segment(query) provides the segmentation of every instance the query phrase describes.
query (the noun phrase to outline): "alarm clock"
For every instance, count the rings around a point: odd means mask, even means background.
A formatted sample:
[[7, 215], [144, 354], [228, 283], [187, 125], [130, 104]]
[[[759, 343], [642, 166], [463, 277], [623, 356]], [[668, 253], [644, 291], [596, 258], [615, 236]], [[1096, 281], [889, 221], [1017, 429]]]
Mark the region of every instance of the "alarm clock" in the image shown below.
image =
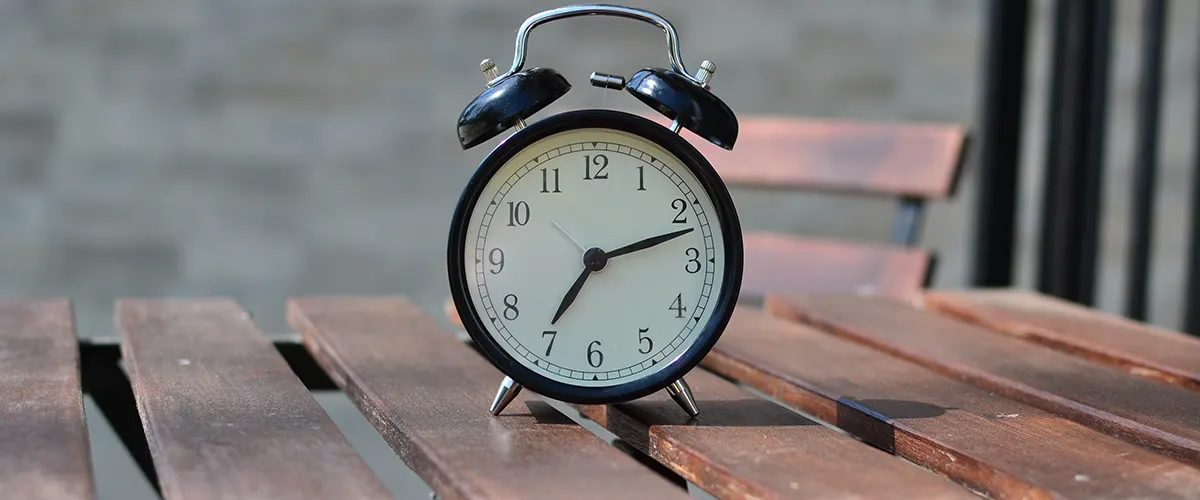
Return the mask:
[[[476, 346], [505, 376], [489, 411], [497, 416], [524, 386], [546, 397], [570, 403], [596, 404], [628, 401], [664, 389], [692, 416], [699, 414], [692, 392], [682, 377], [700, 361], [718, 340], [737, 302], [743, 268], [742, 237], [737, 213], [726, 186], [704, 156], [679, 134], [682, 128], [723, 148], [732, 149], [739, 130], [734, 112], [708, 89], [715, 66], [705, 60], [693, 76], [684, 67], [676, 31], [666, 19], [647, 10], [611, 5], [571, 5], [534, 14], [519, 27], [511, 69], [500, 75], [491, 59], [480, 64], [488, 80], [485, 90], [465, 107], [457, 123], [458, 140], [465, 151], [514, 128], [482, 161], [464, 189], [453, 216], [448, 243], [448, 273], [452, 300], [464, 327]], [[642, 69], [629, 77], [595, 72], [588, 78], [594, 87], [624, 90], [671, 121], [670, 127], [631, 113], [601, 109], [567, 111], [526, 124], [526, 120], [572, 89], [565, 76], [550, 68], [523, 69], [530, 30], [547, 22], [585, 15], [604, 15], [644, 21], [660, 28], [666, 34], [670, 67]]]

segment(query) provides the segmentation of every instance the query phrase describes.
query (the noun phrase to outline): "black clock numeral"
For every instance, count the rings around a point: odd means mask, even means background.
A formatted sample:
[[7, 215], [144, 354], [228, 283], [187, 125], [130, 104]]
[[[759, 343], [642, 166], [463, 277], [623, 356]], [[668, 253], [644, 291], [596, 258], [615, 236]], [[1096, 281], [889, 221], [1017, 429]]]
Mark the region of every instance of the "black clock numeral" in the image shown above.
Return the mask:
[[639, 345], [645, 345], [645, 348], [643, 349], [639, 347], [638, 352], [642, 354], [649, 354], [653, 349], [654, 345], [652, 339], [644, 334], [648, 332], [650, 328], [639, 328]]
[[550, 337], [550, 341], [547, 347], [545, 352], [545, 356], [550, 356], [552, 348], [558, 332], [556, 331], [542, 331], [542, 337], [545, 338], [548, 334]]
[[699, 272], [702, 266], [699, 260], [700, 251], [694, 247], [686, 249], [685, 253], [689, 258], [688, 262], [685, 266], [685, 271], [692, 275]]
[[540, 169], [542, 176], [542, 185], [541, 193], [561, 193], [559, 181], [559, 168], [552, 169], [553, 176], [553, 191], [549, 190], [549, 173], [546, 167]]
[[676, 318], [683, 318], [687, 308], [683, 306], [682, 299], [682, 295], [680, 292], [674, 300], [668, 310], [672, 310], [676, 312]]
[[524, 226], [528, 223], [530, 216], [530, 209], [527, 203], [523, 201], [515, 202], [508, 202], [509, 212], [509, 219], [508, 226]]
[[518, 297], [514, 294], [509, 294], [504, 297], [503, 301], [505, 308], [502, 314], [505, 319], [511, 321], [516, 319], [519, 315], [519, 311], [517, 307]]
[[644, 166], [638, 166], [639, 178], [639, 184], [638, 191], [646, 191], [644, 184]]
[[678, 213], [672, 221], [674, 223], [687, 223], [687, 217], [684, 215], [687, 207], [687, 203], [685, 199], [677, 198], [672, 201], [671, 205], [672, 209], [678, 210]]
[[593, 341], [588, 345], [587, 354], [587, 361], [591, 367], [598, 368], [602, 365], [604, 356], [603, 353], [596, 349], [601, 346], [600, 341]]
[[[585, 173], [584, 180], [604, 179], [608, 179], [608, 174], [603, 171], [608, 165], [609, 161], [607, 155], [600, 154], [595, 156], [585, 155]], [[594, 175], [592, 174], [591, 169], [592, 165], [598, 167]]]
[[503, 270], [505, 263], [505, 258], [502, 249], [497, 247], [492, 249], [489, 253], [488, 256], [489, 263], [495, 267], [490, 272], [494, 275], [498, 274]]

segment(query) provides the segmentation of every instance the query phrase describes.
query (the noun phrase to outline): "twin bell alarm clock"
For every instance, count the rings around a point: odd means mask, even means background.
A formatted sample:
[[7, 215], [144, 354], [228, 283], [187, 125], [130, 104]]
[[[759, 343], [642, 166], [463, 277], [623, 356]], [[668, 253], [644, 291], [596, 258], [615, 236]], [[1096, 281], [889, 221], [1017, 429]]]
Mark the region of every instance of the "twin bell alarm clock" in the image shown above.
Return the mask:
[[[489, 411], [497, 416], [523, 387], [549, 398], [571, 403], [596, 404], [628, 401], [664, 389], [693, 417], [699, 412], [684, 377], [716, 343], [734, 310], [743, 271], [742, 237], [736, 210], [727, 189], [708, 161], [680, 133], [682, 128], [727, 150], [733, 147], [739, 130], [734, 112], [708, 89], [715, 66], [705, 60], [694, 75], [685, 70], [675, 29], [666, 19], [649, 11], [613, 5], [573, 5], [537, 13], [519, 27], [511, 69], [500, 75], [490, 59], [480, 65], [488, 79], [486, 89], [465, 107], [456, 126], [461, 147], [467, 150], [511, 129], [515, 129], [486, 156], [465, 187], [453, 216], [448, 245], [448, 270], [452, 299], [466, 330], [483, 354], [506, 376]], [[634, 114], [604, 109], [575, 110], [526, 122], [572, 88], [565, 76], [550, 68], [524, 68], [528, 36], [535, 27], [552, 21], [588, 15], [603, 15], [643, 21], [659, 27], [666, 35], [670, 68], [644, 68], [628, 77], [592, 72], [592, 86], [623, 90], [672, 121], [669, 127]]]

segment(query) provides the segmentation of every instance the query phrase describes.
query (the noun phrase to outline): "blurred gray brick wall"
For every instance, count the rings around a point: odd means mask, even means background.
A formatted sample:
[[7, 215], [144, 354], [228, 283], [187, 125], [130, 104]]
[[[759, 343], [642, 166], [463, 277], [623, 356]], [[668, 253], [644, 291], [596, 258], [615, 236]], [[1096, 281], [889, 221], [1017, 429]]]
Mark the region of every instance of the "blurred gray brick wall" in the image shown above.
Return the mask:
[[[511, 57], [512, 32], [525, 16], [559, 2], [456, 0], [1, 0], [0, 20], [0, 294], [15, 296], [66, 295], [75, 300], [84, 334], [111, 332], [109, 309], [115, 296], [232, 295], [245, 302], [270, 330], [284, 329], [281, 310], [284, 295], [312, 293], [405, 293], [431, 308], [445, 295], [442, 241], [457, 191], [485, 150], [461, 152], [451, 129], [463, 105], [479, 91], [482, 78], [475, 67], [487, 55], [505, 68]], [[712, 59], [719, 65], [713, 87], [740, 113], [799, 114], [877, 120], [948, 121], [973, 124], [983, 3], [978, 0], [822, 0], [674, 1], [637, 2], [673, 20], [683, 37], [685, 61]], [[1194, 82], [1196, 2], [1176, 2], [1172, 8], [1160, 211], [1154, 321], [1174, 326], [1180, 304], [1185, 216]], [[607, 19], [582, 19], [537, 29], [532, 39], [529, 64], [558, 67], [578, 84], [557, 109], [600, 106], [637, 109], [628, 97], [582, 85], [589, 71], [629, 72], [665, 61], [660, 33], [646, 25]], [[1135, 74], [1139, 2], [1117, 2], [1118, 16], [1102, 282], [1100, 304], [1115, 309], [1121, 293]], [[735, 194], [751, 227], [878, 238], [886, 231], [889, 205], [780, 194]], [[1034, 9], [1034, 39], [1022, 222], [1021, 284], [1029, 284], [1041, 177], [1047, 1]], [[942, 253], [939, 285], [965, 285], [972, 178], [969, 167], [964, 190], [952, 204], [936, 205], [924, 242]]]
[[[561, 4], [544, 0], [340, 0], [0, 0], [0, 294], [11, 296], [65, 295], [75, 299], [83, 334], [109, 334], [113, 297], [231, 295], [245, 302], [269, 330], [281, 331], [284, 296], [303, 293], [407, 293], [435, 311], [444, 294], [444, 233], [458, 190], [488, 147], [462, 153], [455, 144], [453, 123], [463, 105], [482, 88], [477, 62], [487, 56], [508, 67], [514, 30], [529, 13]], [[736, 111], [871, 119], [974, 123], [982, 2], [978, 0], [752, 0], [740, 1], [636, 2], [670, 18], [681, 31], [685, 60], [694, 68], [703, 57], [718, 63], [714, 88]], [[1189, 168], [1197, 2], [1173, 3], [1164, 140], [1154, 320], [1171, 327], [1179, 316], [1183, 246]], [[639, 110], [629, 97], [584, 85], [590, 70], [625, 73], [665, 62], [661, 33], [638, 22], [593, 18], [541, 26], [532, 36], [529, 64], [556, 67], [577, 84], [556, 109], [603, 106]], [[1118, 2], [1118, 15], [1101, 304], [1115, 310], [1121, 292], [1139, 11], [1137, 2]], [[735, 192], [746, 223], [753, 227], [875, 239], [885, 235], [891, 207], [885, 203], [812, 196]], [[1048, 1], [1036, 2], [1027, 141], [1020, 284], [1030, 284], [1040, 180]], [[941, 254], [938, 285], [964, 286], [973, 178], [969, 169], [959, 198], [934, 207], [924, 242]]]
[[[220, 0], [3, 0], [0, 9], [0, 293], [11, 296], [67, 295], [75, 300], [83, 335], [109, 334], [114, 297], [228, 295], [242, 300], [270, 331], [283, 331], [282, 304], [286, 295], [310, 293], [407, 293], [434, 310], [445, 295], [444, 242], [449, 215], [461, 186], [489, 146], [465, 153], [456, 147], [453, 124], [464, 104], [482, 89], [478, 61], [490, 56], [507, 68], [515, 29], [528, 14], [560, 4], [546, 1]], [[971, 115], [978, 4], [970, 1], [820, 2], [706, 0], [691, 2], [644, 2], [679, 26], [686, 61], [694, 68], [702, 57], [718, 63], [715, 88], [738, 112], [797, 113], [883, 119], [967, 121]], [[604, 106], [638, 110], [631, 98], [585, 86], [586, 75], [593, 70], [627, 73], [666, 61], [662, 35], [650, 26], [618, 20], [586, 19], [540, 27], [531, 39], [530, 64], [560, 68], [577, 86], [558, 108]], [[812, 212], [803, 199], [741, 195], [752, 223], [789, 229], [855, 229]], [[886, 226], [887, 206], [862, 212], [877, 231]]]

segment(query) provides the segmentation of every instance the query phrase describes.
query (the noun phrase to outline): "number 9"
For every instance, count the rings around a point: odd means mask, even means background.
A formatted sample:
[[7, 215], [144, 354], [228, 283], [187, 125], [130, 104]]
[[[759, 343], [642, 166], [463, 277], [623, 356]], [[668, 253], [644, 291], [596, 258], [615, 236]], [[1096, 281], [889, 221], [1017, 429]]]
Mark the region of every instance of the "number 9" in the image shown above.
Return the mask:
[[499, 248], [493, 248], [489, 253], [488, 259], [491, 264], [497, 267], [489, 271], [494, 275], [498, 274], [504, 269], [504, 252]]

